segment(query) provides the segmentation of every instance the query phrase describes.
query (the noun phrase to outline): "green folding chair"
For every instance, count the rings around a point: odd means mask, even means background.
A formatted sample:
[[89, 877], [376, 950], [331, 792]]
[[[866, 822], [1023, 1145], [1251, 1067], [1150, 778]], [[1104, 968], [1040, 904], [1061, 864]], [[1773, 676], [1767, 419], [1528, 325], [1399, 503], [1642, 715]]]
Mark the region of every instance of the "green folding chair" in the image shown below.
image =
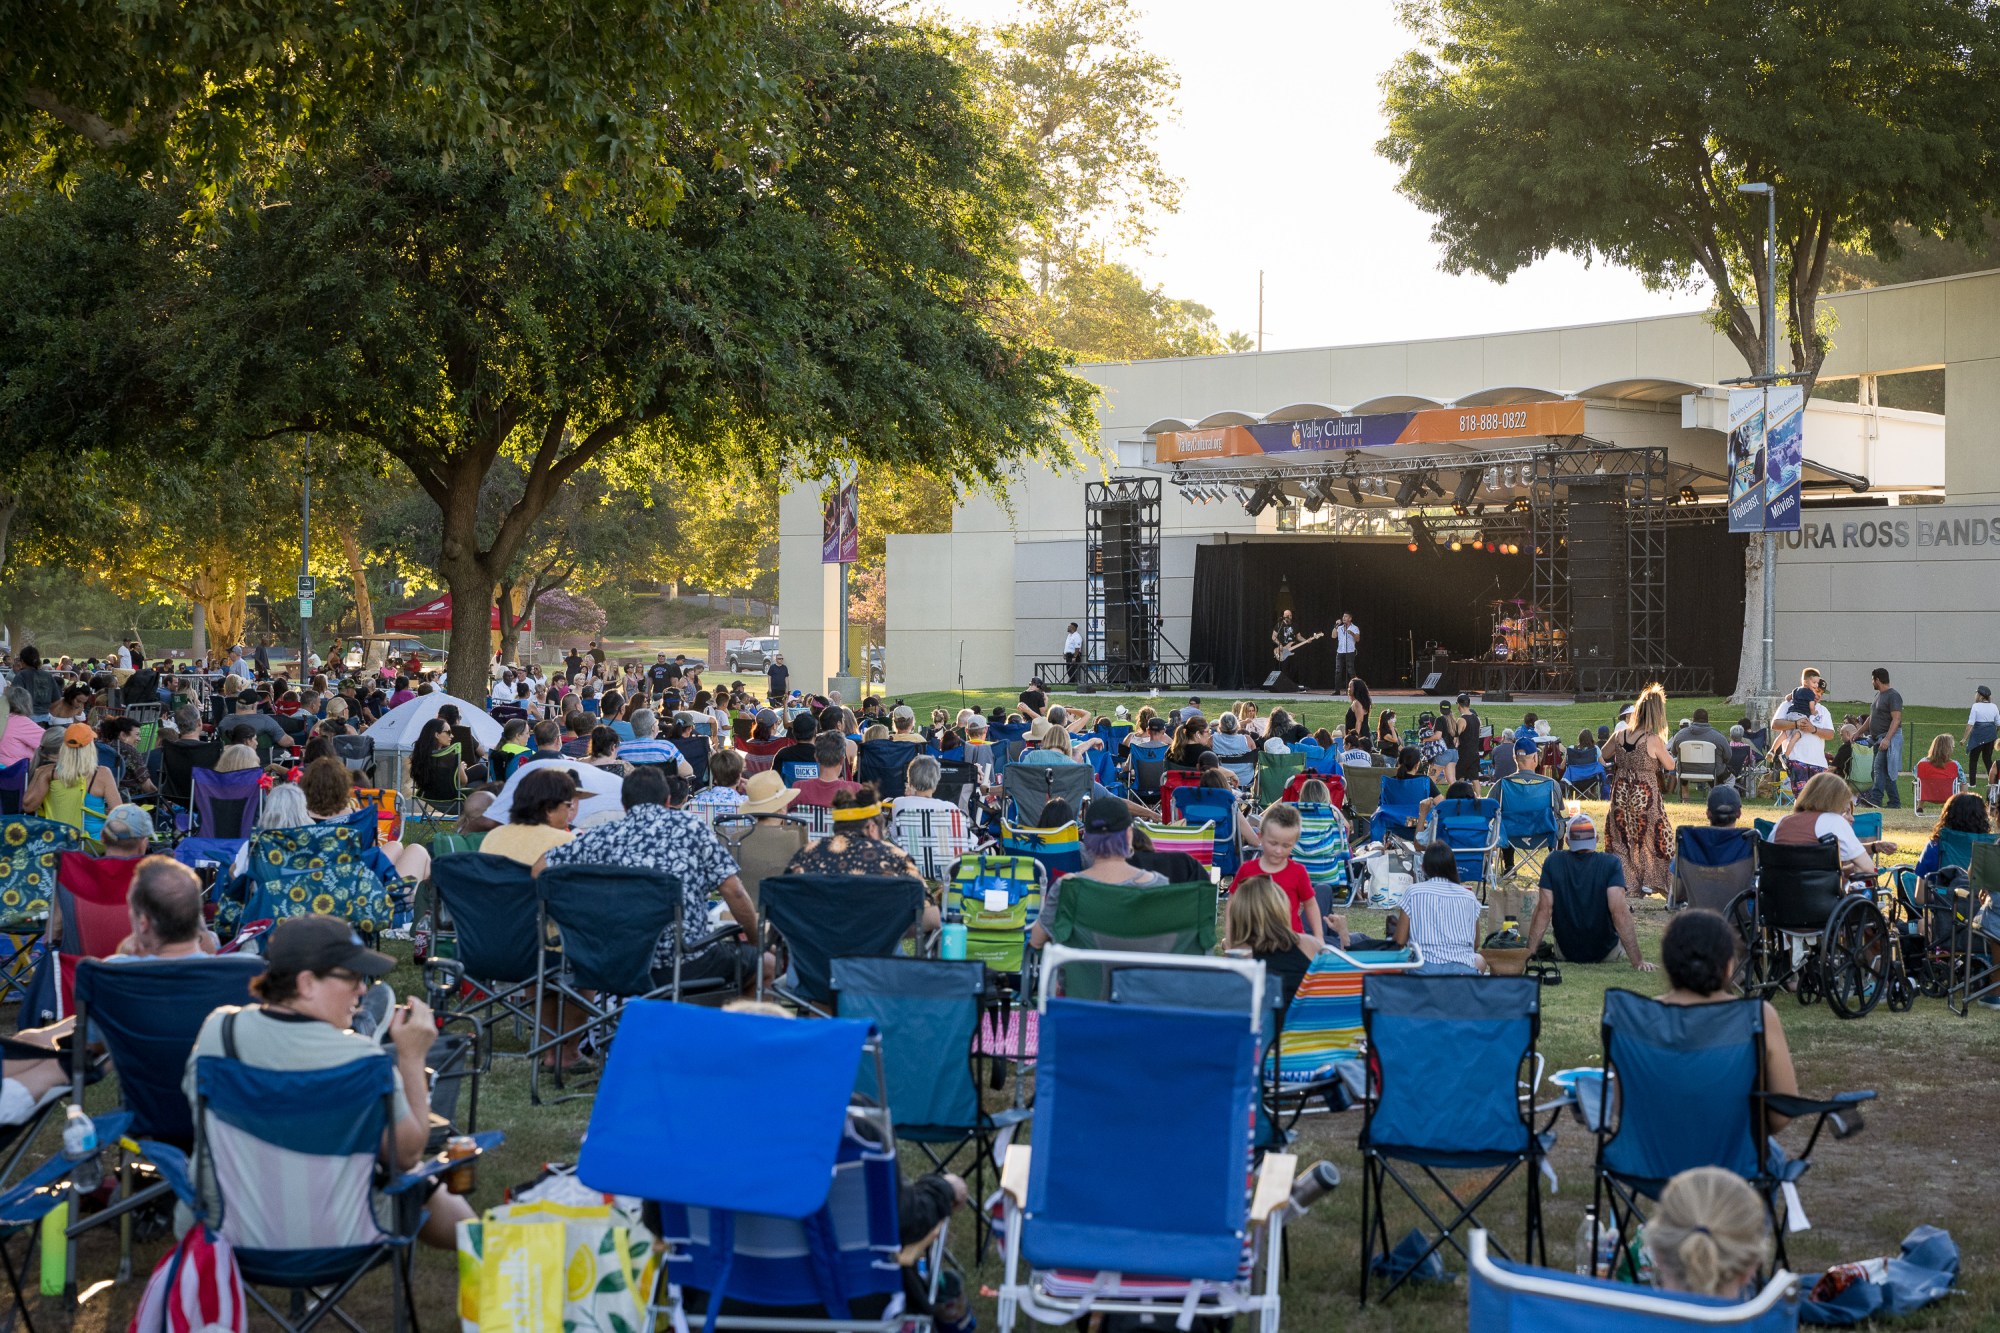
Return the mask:
[[1256, 796], [1260, 806], [1271, 804], [1282, 800], [1284, 790], [1293, 776], [1305, 770], [1307, 762], [1306, 757], [1300, 754], [1272, 754], [1259, 752], [1256, 769]]
[[[1073, 876], [1057, 884], [1055, 912], [1047, 930], [1054, 941], [1072, 949], [1196, 956], [1213, 955], [1218, 942], [1218, 886], [1207, 881], [1151, 887], [1104, 884]], [[1081, 966], [1068, 973], [1068, 993], [1074, 997], [1109, 999], [1110, 976], [1102, 969]]]

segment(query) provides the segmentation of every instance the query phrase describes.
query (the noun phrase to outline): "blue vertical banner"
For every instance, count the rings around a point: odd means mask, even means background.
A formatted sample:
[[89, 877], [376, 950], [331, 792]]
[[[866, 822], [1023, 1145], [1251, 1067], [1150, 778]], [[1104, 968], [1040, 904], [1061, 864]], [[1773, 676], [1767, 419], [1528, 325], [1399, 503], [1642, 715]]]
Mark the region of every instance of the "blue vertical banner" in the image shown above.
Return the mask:
[[1728, 529], [1731, 533], [1758, 533], [1764, 530], [1767, 488], [1766, 469], [1766, 390], [1760, 387], [1730, 389], [1727, 452], [1729, 486]]
[[1765, 475], [1763, 527], [1765, 531], [1800, 531], [1803, 449], [1803, 411], [1806, 393], [1802, 386], [1773, 386], [1766, 391], [1764, 412], [1765, 430]]

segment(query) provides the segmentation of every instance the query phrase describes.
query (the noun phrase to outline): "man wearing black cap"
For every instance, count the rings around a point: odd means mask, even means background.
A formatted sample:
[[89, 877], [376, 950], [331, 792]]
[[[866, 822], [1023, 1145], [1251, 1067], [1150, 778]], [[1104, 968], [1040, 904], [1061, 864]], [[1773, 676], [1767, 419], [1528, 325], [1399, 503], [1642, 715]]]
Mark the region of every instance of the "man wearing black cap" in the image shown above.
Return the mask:
[[1031, 718], [1045, 716], [1048, 707], [1048, 703], [1043, 681], [1039, 678], [1032, 678], [1029, 688], [1019, 693], [1018, 702], [1021, 710]]
[[1736, 828], [1742, 812], [1742, 797], [1732, 785], [1721, 784], [1711, 787], [1707, 797], [1706, 808], [1709, 826], [1723, 828]]
[[[341, 1067], [361, 1059], [382, 1058], [385, 1044], [394, 1063], [397, 1119], [393, 1129], [393, 1166], [408, 1171], [421, 1159], [429, 1133], [429, 1094], [425, 1058], [437, 1035], [431, 1009], [420, 999], [412, 997], [390, 1015], [384, 1042], [362, 1036], [349, 1029], [371, 984], [394, 969], [394, 959], [368, 948], [350, 924], [334, 916], [309, 915], [283, 920], [267, 936], [266, 971], [250, 983], [259, 1006], [217, 1009], [205, 1022], [189, 1057], [183, 1087], [192, 1103], [197, 1059], [229, 1055], [250, 1067], [275, 1071], [316, 1071]], [[463, 1198], [438, 1190], [429, 1197], [427, 1219], [419, 1235], [426, 1243], [442, 1249], [456, 1249], [455, 1223], [473, 1216]], [[306, 1209], [325, 1207], [324, 1199], [287, 1196], [263, 1201], [269, 1207]]]
[[289, 748], [293, 744], [290, 735], [276, 719], [257, 710], [262, 698], [261, 691], [253, 686], [247, 686], [236, 696], [234, 713], [223, 720], [219, 728], [225, 735], [236, 729], [245, 727], [267, 738], [274, 748]]

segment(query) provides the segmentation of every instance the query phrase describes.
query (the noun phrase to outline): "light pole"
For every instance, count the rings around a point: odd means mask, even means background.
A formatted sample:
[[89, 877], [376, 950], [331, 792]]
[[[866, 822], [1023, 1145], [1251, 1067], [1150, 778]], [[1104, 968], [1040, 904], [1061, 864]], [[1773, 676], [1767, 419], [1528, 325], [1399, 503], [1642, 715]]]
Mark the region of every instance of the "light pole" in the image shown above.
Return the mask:
[[[308, 586], [303, 582], [310, 570], [310, 508], [311, 496], [310, 453], [313, 435], [309, 432], [305, 439], [302, 499], [302, 522], [301, 587]], [[302, 684], [309, 678], [307, 667], [310, 651], [310, 614], [300, 615], [300, 650], [298, 666], [299, 678]]]
[[[1775, 187], [1768, 182], [1740, 184], [1737, 191], [1744, 194], [1765, 196], [1767, 205], [1766, 281], [1764, 285], [1761, 318], [1761, 330], [1765, 355], [1762, 382], [1767, 394], [1776, 377], [1775, 294], [1777, 268], [1775, 242]], [[1767, 703], [1775, 694], [1775, 664], [1774, 657], [1776, 536], [1767, 528], [1762, 534], [1762, 623], [1763, 655], [1760, 691]]]

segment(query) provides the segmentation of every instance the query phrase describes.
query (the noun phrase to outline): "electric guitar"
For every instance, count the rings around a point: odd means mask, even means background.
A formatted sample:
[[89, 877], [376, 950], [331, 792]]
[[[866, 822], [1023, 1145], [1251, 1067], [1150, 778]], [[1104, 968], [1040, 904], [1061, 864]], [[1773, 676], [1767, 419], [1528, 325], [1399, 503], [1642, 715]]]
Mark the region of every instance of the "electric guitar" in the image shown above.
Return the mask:
[[1273, 655], [1276, 661], [1283, 663], [1302, 648], [1326, 636], [1325, 632], [1311, 634], [1288, 645], [1279, 645], [1274, 648]]

